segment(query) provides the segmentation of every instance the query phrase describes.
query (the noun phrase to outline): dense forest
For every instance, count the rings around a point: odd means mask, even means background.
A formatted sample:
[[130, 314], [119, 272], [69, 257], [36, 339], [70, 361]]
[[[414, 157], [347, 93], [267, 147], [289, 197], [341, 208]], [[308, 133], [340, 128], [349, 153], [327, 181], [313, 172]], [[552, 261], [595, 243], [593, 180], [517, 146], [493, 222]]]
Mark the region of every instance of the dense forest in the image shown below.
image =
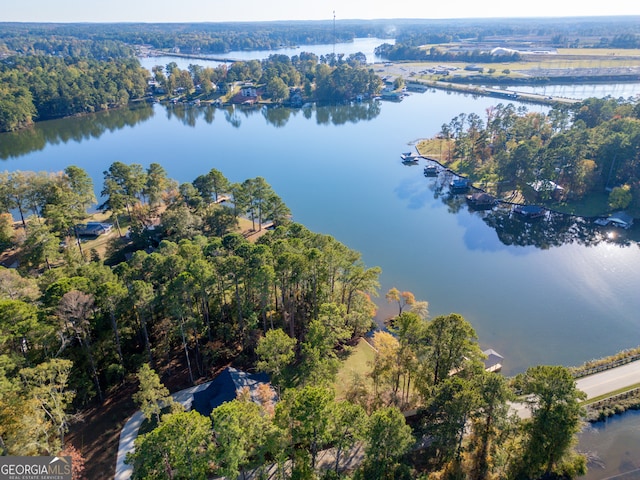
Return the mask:
[[14, 56], [0, 62], [0, 131], [11, 131], [30, 125], [35, 119], [42, 120], [98, 111], [129, 104], [129, 100], [142, 97], [146, 91], [148, 72], [141, 68], [136, 58], [130, 58], [101, 61], [84, 58], [62, 58], [50, 56]]
[[482, 188], [500, 196], [517, 189], [527, 200], [562, 209], [581, 202], [588, 197], [604, 197], [592, 215], [603, 214], [610, 210], [628, 209], [634, 213], [640, 211], [640, 100], [607, 98], [590, 98], [570, 106], [555, 106], [547, 113], [528, 112], [526, 108], [517, 108], [512, 104], [499, 104], [486, 110], [486, 119], [474, 114], [461, 114], [442, 125], [439, 137], [435, 142], [424, 142], [421, 148], [423, 152], [438, 156], [457, 171], [467, 175]]
[[428, 62], [475, 62], [490, 63], [513, 62], [521, 59], [520, 53], [516, 52], [505, 55], [494, 55], [489, 51], [481, 51], [478, 49], [461, 52], [456, 52], [444, 51], [434, 46], [429, 49], [420, 48], [419, 46], [412, 46], [404, 44], [398, 42], [392, 45], [387, 43], [383, 44], [375, 48], [375, 54], [383, 58], [394, 61], [404, 60]]
[[[572, 449], [582, 412], [573, 376], [563, 367], [533, 367], [510, 383], [498, 373], [485, 372], [474, 328], [458, 314], [429, 318], [428, 304], [394, 288], [385, 293], [387, 301], [398, 306], [398, 314], [388, 320], [388, 331], [377, 331], [370, 340], [376, 352], [369, 375], [352, 379], [338, 398], [333, 390], [341, 360], [372, 327], [380, 268], [365, 266], [359, 254], [329, 236], [315, 233], [290, 220], [290, 210], [260, 176], [234, 185], [215, 169], [181, 185], [168, 178], [159, 163], [144, 167], [115, 161], [104, 173], [101, 210], [115, 225], [107, 250], [99, 251], [80, 239], [88, 208], [95, 203], [93, 183], [85, 171], [73, 165], [58, 173], [11, 172], [0, 177], [1, 239], [19, 267], [0, 270], [0, 444], [3, 454], [70, 454], [82, 465], [82, 448], [65, 440], [74, 413], [104, 400], [133, 382], [140, 383], [135, 398], [152, 425], [136, 440], [136, 453], [128, 459], [134, 466], [134, 478], [205, 478], [212, 473], [236, 478], [245, 470], [273, 465], [279, 478], [418, 478], [455, 478], [463, 472], [471, 478], [574, 477], [585, 470], [585, 460]], [[257, 404], [244, 394], [214, 410], [210, 418], [170, 402], [158, 376], [172, 370], [184, 387], [207, 379], [228, 363], [269, 373], [278, 398], [265, 390]], [[528, 395], [532, 417], [524, 422], [511, 414], [507, 403], [516, 393]], [[364, 445], [364, 458], [358, 467], [345, 472], [342, 460], [355, 445]], [[319, 473], [318, 454], [329, 446], [337, 449], [329, 470]], [[400, 411], [409, 409], [416, 411], [409, 424]], [[14, 226], [10, 212], [17, 212], [20, 221]]]
[[[262, 61], [235, 62], [229, 66], [223, 65], [215, 68], [190, 65], [188, 70], [181, 69], [173, 62], [165, 66], [159, 65], [153, 68], [153, 77], [133, 58], [100, 61], [83, 58], [40, 56], [12, 56], [0, 62], [0, 131], [14, 131], [29, 125], [35, 121], [95, 112], [129, 104], [130, 100], [140, 99], [149, 93], [210, 100], [239, 90], [238, 83], [249, 82], [262, 86], [263, 96], [274, 103], [289, 102], [292, 90], [297, 90], [299, 103], [304, 99], [328, 103], [336, 103], [353, 99], [358, 95], [370, 97], [378, 93], [382, 85], [380, 78], [370, 68], [366, 68], [364, 55], [358, 53], [347, 56], [330, 54], [319, 58], [314, 54], [304, 52], [291, 58], [285, 55], [273, 55]], [[149, 92], [148, 78], [154, 78], [157, 86]]]
[[217, 53], [240, 50], [275, 49], [284, 46], [296, 46], [306, 44], [316, 44], [349, 41], [356, 37], [384, 36], [384, 28], [371, 23], [341, 22], [334, 35], [332, 22], [318, 22], [214, 23], [180, 24], [1, 24], [0, 49], [26, 54], [32, 53], [51, 54], [85, 51], [98, 58], [106, 56], [119, 56], [134, 45], [149, 45], [158, 49], [178, 49], [186, 53]]

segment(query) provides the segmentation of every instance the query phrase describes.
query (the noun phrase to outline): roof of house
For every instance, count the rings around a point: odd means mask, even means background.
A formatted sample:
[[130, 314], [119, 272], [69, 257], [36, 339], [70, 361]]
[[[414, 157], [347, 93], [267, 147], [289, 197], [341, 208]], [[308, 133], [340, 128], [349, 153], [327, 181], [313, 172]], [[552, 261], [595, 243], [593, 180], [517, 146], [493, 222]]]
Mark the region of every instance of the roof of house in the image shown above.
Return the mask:
[[470, 195], [470, 201], [477, 203], [493, 203], [496, 199], [491, 195], [485, 192], [477, 192]]
[[528, 184], [530, 187], [537, 192], [542, 192], [560, 190], [564, 190], [563, 187], [550, 180], [538, 180]]
[[93, 235], [97, 236], [101, 234], [109, 232], [112, 228], [112, 224], [107, 223], [93, 222], [89, 222], [86, 224], [82, 224], [76, 225], [76, 231], [78, 235], [82, 235], [91, 236]]
[[257, 387], [261, 384], [265, 384], [269, 383], [269, 377], [266, 373], [252, 374], [231, 367], [227, 367], [216, 377], [206, 389], [195, 393], [193, 398], [192, 407], [202, 415], [209, 416], [214, 409], [224, 403], [233, 400], [237, 397], [237, 393], [244, 388], [248, 388], [252, 399], [255, 403], [260, 403], [257, 393]]
[[489, 369], [499, 364], [502, 364], [504, 357], [492, 349], [487, 349], [482, 352], [488, 357], [484, 361], [485, 369]]
[[626, 224], [632, 224], [633, 222], [633, 217], [627, 213], [622, 211], [617, 212], [613, 213], [609, 216], [609, 219], [614, 220], [616, 220], [622, 222]]

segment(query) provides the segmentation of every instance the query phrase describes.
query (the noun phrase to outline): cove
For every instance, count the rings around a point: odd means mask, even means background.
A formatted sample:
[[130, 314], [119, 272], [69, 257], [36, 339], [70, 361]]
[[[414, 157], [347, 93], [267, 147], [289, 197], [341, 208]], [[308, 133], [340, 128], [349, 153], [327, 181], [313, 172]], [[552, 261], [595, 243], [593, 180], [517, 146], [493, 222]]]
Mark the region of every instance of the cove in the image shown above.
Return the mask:
[[616, 415], [607, 419], [606, 421], [588, 425], [579, 436], [579, 442], [578, 449], [588, 455], [588, 474], [580, 478], [587, 480], [614, 479], [627, 480], [640, 478], [640, 411], [629, 411], [621, 415]]
[[[538, 230], [528, 224], [514, 225], [510, 218], [469, 211], [465, 204], [440, 190], [436, 181], [422, 176], [422, 166], [404, 166], [399, 153], [412, 150], [414, 140], [435, 135], [455, 115], [472, 112], [484, 117], [486, 109], [500, 100], [436, 91], [411, 95], [400, 103], [384, 102], [291, 110], [283, 108], [263, 109], [146, 106], [84, 117], [44, 122], [25, 132], [0, 135], [1, 169], [57, 171], [73, 164], [83, 168], [92, 176], [98, 194], [102, 187], [103, 172], [114, 161], [143, 164], [158, 162], [179, 182], [188, 182], [215, 167], [233, 182], [256, 176], [264, 177], [292, 210], [295, 219], [314, 231], [329, 234], [361, 253], [367, 266], [382, 266], [378, 319], [382, 320], [396, 310], [384, 301], [384, 293], [391, 287], [414, 292], [417, 299], [430, 301], [430, 316], [458, 312], [475, 327], [482, 347], [492, 347], [505, 357], [505, 375], [515, 374], [536, 363], [573, 365], [639, 344], [640, 310], [640, 253], [633, 232], [614, 232], [615, 239], [592, 232], [585, 223], [568, 223]], [[544, 107], [526, 106], [533, 111]]]

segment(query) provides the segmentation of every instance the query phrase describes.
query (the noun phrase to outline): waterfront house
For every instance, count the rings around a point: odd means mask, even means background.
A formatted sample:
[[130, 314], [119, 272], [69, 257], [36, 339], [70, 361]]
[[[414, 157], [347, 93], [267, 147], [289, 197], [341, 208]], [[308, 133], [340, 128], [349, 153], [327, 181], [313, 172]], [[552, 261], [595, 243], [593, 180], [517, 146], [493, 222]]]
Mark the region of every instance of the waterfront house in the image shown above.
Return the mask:
[[91, 222], [86, 223], [88, 224], [82, 224], [76, 225], [76, 232], [78, 236], [97, 236], [108, 233], [113, 229], [113, 225], [109, 223]]
[[257, 88], [255, 85], [251, 84], [245, 84], [243, 85], [242, 85], [240, 90], [241, 96], [251, 98], [257, 98], [258, 94], [257, 93]]
[[535, 205], [517, 205], [513, 210], [514, 212], [519, 214], [526, 218], [532, 219], [535, 218], [539, 218], [545, 215], [545, 208]]
[[463, 178], [456, 178], [451, 181], [449, 185], [451, 193], [459, 193], [467, 191], [469, 187], [469, 182], [467, 179]]
[[565, 192], [563, 187], [550, 180], [538, 180], [528, 184], [535, 192], [538, 197], [542, 196], [545, 194], [556, 200], [560, 200], [564, 195]]

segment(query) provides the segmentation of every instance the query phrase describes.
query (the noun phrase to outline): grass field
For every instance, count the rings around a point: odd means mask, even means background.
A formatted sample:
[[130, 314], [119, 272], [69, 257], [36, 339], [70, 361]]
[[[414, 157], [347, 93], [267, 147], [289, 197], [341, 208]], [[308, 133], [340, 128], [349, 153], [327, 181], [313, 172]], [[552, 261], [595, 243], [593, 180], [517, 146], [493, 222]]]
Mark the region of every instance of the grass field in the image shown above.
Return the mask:
[[343, 399], [346, 392], [353, 382], [354, 376], [358, 376], [364, 381], [366, 386], [372, 388], [373, 386], [369, 377], [368, 377], [375, 354], [373, 347], [363, 339], [360, 339], [356, 347], [355, 346], [349, 355], [343, 362], [337, 375], [335, 384], [336, 398]]
[[[640, 67], [640, 49], [557, 49], [557, 55], [548, 54], [542, 55], [523, 55], [521, 61], [513, 62], [475, 63], [484, 69], [483, 76], [488, 77], [499, 77], [516, 78], [526, 76], [528, 71], [535, 70], [547, 70], [568, 71], [576, 69], [588, 69], [605, 71], [612, 69], [619, 69], [618, 74], [623, 73], [625, 69]], [[452, 74], [459, 77], [477, 76], [479, 72], [463, 70], [469, 63], [459, 62], [400, 62], [390, 67], [377, 70], [392, 74], [409, 75], [417, 79], [432, 79], [441, 78], [441, 75], [436, 74], [420, 73], [425, 70], [435, 69], [444, 65], [458, 68]], [[437, 48], [447, 49], [445, 45], [441, 45]], [[431, 45], [422, 47], [428, 50]], [[493, 68], [494, 72], [488, 73]]]

